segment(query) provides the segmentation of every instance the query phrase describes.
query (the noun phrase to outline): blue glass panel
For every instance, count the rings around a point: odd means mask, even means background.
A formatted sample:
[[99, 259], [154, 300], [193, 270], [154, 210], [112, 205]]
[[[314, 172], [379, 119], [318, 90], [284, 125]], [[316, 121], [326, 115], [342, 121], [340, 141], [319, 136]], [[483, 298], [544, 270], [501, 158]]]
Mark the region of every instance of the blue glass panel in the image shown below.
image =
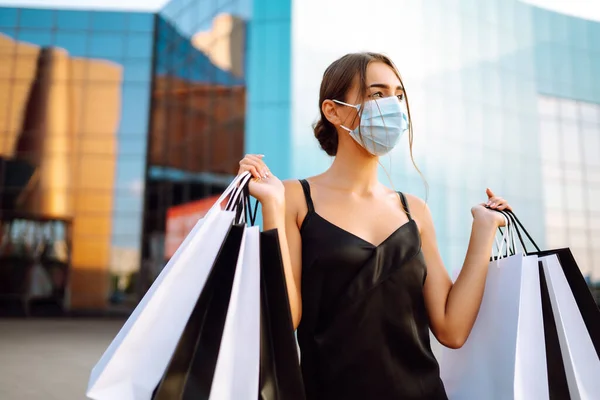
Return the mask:
[[552, 64], [558, 80], [570, 86], [574, 85], [573, 84], [573, 73], [572, 71], [573, 57], [572, 53], [573, 49], [572, 47], [562, 46], [556, 46], [553, 55]]
[[568, 43], [572, 46], [580, 48], [588, 48], [588, 38], [589, 36], [587, 30], [588, 25], [585, 21], [572, 18], [568, 18], [567, 30], [568, 38]]
[[152, 64], [150, 59], [140, 59], [136, 60], [126, 59], [124, 62], [124, 80], [127, 82], [148, 82], [151, 80], [151, 76]]
[[17, 32], [17, 40], [37, 45], [41, 47], [46, 47], [54, 45], [54, 40], [53, 35], [51, 30], [36, 30], [22, 29]]
[[112, 60], [122, 60], [125, 56], [125, 46], [123, 34], [97, 33], [90, 33], [90, 45], [89, 49], [90, 51], [89, 56], [97, 58], [106, 58]]
[[154, 15], [149, 13], [130, 13], [129, 16], [128, 27], [130, 31], [137, 32], [152, 32], [154, 28]]
[[572, 71], [573, 75], [574, 84], [580, 88], [590, 88], [591, 90], [593, 77], [591, 73], [591, 61], [588, 52], [584, 50], [572, 49], [572, 54], [574, 58], [571, 61], [573, 69]]
[[[291, 17], [291, 0], [287, 0], [285, 1], [271, 1], [269, 7], [258, 7], [254, 9], [255, 12], [253, 16], [252, 20], [258, 22], [262, 20], [289, 20]], [[251, 2], [248, 0], [238, 0], [237, 3], [241, 3], [242, 9], [246, 4]]]
[[[292, 178], [290, 166], [291, 148], [290, 146], [291, 136], [288, 129], [284, 128], [289, 126], [290, 107], [286, 104], [280, 105], [274, 104], [272, 105], [260, 105], [250, 106], [248, 110], [247, 116], [252, 118], [247, 118], [246, 139], [246, 147], [245, 152], [254, 153], [260, 152], [265, 155], [268, 160], [269, 166], [273, 171], [277, 171], [277, 174], [280, 179], [287, 179]], [[299, 173], [304, 176], [304, 171], [294, 171]], [[307, 164], [303, 159], [302, 164], [306, 166]]]
[[127, 30], [127, 14], [122, 12], [115, 12], [95, 11], [91, 13], [92, 30], [97, 31], [116, 31], [121, 32]]
[[561, 14], [557, 13], [550, 13], [550, 25], [552, 28], [552, 42], [559, 43], [563, 44], [568, 43], [568, 38], [567, 17]]
[[19, 22], [19, 26], [25, 28], [52, 28], [54, 25], [54, 10], [40, 9], [32, 9], [24, 8], [20, 9]]
[[149, 108], [150, 88], [149, 84], [130, 82], [126, 81], [123, 86], [122, 97], [122, 114], [121, 125], [119, 131], [125, 134], [134, 134], [147, 130]]
[[59, 30], [86, 30], [90, 29], [91, 25], [91, 12], [85, 11], [57, 10], [56, 15], [57, 26]]
[[[592, 77], [595, 77], [592, 82], [593, 98], [588, 100], [596, 103], [600, 103], [600, 79], [597, 77], [600, 77], [600, 52], [596, 52], [591, 54], [590, 58], [590, 62], [591, 70]], [[600, 24], [597, 25], [600, 27]]]
[[588, 36], [588, 43], [592, 46], [592, 50], [596, 52], [600, 52], [600, 22], [596, 22], [588, 21], [588, 30], [587, 28]]
[[186, 4], [187, 0], [169, 0], [160, 11], [160, 15], [164, 18], [169, 20], [173, 20], [179, 15], [180, 11]]
[[19, 10], [15, 8], [8, 8], [0, 7], [0, 27], [14, 27], [18, 26]]
[[546, 10], [538, 8], [533, 8], [533, 22], [534, 34], [537, 42], [547, 42], [552, 40], [552, 29], [550, 17], [550, 13]]
[[126, 41], [126, 58], [151, 58], [152, 56], [153, 35], [150, 33], [130, 33], [124, 38]]
[[55, 43], [57, 47], [65, 48], [72, 56], [77, 57], [86, 57], [88, 54], [88, 40], [89, 40], [87, 32], [61, 31], [57, 31], [55, 34]]
[[538, 45], [535, 50], [536, 64], [537, 73], [538, 79], [543, 80], [551, 80], [555, 79], [552, 66], [553, 66], [553, 47], [549, 42], [545, 42]]
[[258, 60], [255, 66], [260, 72], [258, 86], [262, 88], [260, 101], [269, 102], [290, 102], [290, 85], [284, 82], [289, 82], [290, 64], [290, 40], [289, 23], [269, 23], [267, 24], [258, 24], [254, 25], [256, 42], [261, 46], [270, 50], [265, 52], [262, 58]]

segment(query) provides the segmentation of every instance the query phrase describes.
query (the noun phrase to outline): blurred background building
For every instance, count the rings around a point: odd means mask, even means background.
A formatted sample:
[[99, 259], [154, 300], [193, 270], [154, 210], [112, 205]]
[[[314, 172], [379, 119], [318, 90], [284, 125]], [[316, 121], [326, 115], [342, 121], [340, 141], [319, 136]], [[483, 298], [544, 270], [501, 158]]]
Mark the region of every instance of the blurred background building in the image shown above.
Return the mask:
[[380, 51], [392, 56], [404, 77], [415, 130], [414, 156], [429, 185], [429, 191], [410, 162], [407, 138], [382, 163], [396, 189], [426, 197], [435, 221], [440, 249], [450, 273], [455, 275], [463, 261], [470, 232], [470, 206], [484, 200], [486, 186], [510, 200], [540, 245], [547, 247], [570, 246], [593, 289], [600, 281], [600, 23], [553, 12], [515, 0], [381, 0], [367, 7], [359, 1], [327, 2], [312, 0], [170, 0], [157, 12], [138, 12], [0, 7], [0, 315], [129, 312], [148, 288], [186, 233], [233, 177], [243, 153], [263, 153], [271, 169], [282, 179], [310, 176], [326, 168], [332, 161], [320, 150], [310, 128], [318, 115], [318, 89], [324, 68], [335, 59], [351, 51]]

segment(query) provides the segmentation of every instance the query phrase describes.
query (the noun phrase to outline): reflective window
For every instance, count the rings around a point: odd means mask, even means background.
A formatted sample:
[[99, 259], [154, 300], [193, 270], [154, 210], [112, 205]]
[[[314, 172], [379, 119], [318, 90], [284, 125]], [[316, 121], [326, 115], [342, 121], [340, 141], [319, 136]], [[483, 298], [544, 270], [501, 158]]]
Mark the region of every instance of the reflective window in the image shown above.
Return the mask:
[[568, 120], [563, 120], [563, 121], [560, 127], [561, 147], [562, 158], [566, 164], [578, 164], [581, 160], [582, 150], [580, 142], [580, 136], [578, 123]]
[[[133, 301], [137, 301], [137, 295], [130, 284], [138, 273], [142, 222], [152, 63], [152, 30], [146, 23], [154, 20], [151, 14], [34, 9], [0, 8], [0, 100], [0, 121], [0, 126], [9, 128], [0, 144], [0, 224], [16, 215], [27, 221], [46, 219], [67, 221], [70, 230], [68, 247], [71, 275], [70, 308], [104, 309], [108, 297], [114, 302], [125, 301], [124, 291], [131, 293]], [[119, 260], [128, 266], [125, 272]]]
[[44, 9], [34, 9], [24, 8], [19, 10], [18, 17], [18, 26], [21, 28], [46, 29], [50, 30], [54, 27], [55, 12], [54, 10]]
[[[237, 171], [239, 161], [243, 155], [246, 111], [245, 57], [248, 10], [248, 1], [201, 2], [196, 0], [171, 0], [156, 17], [157, 30], [156, 34], [153, 97], [153, 108], [151, 112], [148, 171], [150, 177], [145, 188], [147, 211], [144, 227], [144, 243], [143, 254], [144, 264], [149, 266], [149, 283], [153, 280], [171, 254], [172, 244], [182, 238], [166, 230], [170, 214], [185, 219], [196, 218], [206, 205], [201, 201], [220, 193]], [[128, 57], [133, 60], [137, 55], [137, 47], [145, 45], [145, 35], [130, 35], [126, 44]], [[160, 246], [161, 239], [171, 244], [161, 257], [154, 246]], [[276, 82], [280, 77], [271, 76]]]
[[113, 31], [123, 33], [128, 29], [128, 24], [129, 16], [127, 13], [117, 12], [96, 11], [91, 13], [91, 29], [96, 32]]
[[600, 124], [600, 105], [590, 103], [580, 102], [579, 105], [580, 114], [583, 121], [588, 122], [594, 124]]
[[[598, 104], [579, 102], [546, 96], [540, 96], [538, 104], [540, 115], [540, 146], [543, 150], [544, 166], [542, 170], [547, 231], [547, 247], [570, 246], [585, 274], [600, 274], [600, 261], [589, 255], [600, 245], [598, 237], [592, 233], [600, 230], [600, 207], [600, 160], [600, 129], [596, 123]], [[549, 121], [547, 116], [557, 104], [560, 111], [557, 119]]]
[[552, 120], [541, 119], [540, 124], [540, 150], [542, 159], [551, 162], [557, 162], [561, 159], [560, 139], [561, 139], [559, 130], [557, 124]]
[[11, 28], [18, 26], [19, 10], [14, 8], [2, 8], [0, 15], [0, 27]]
[[88, 32], [91, 28], [91, 21], [93, 12], [84, 11], [80, 11], [60, 10], [61, 11], [56, 13], [56, 25], [59, 31], [84, 31]]
[[558, 102], [556, 98], [551, 97], [541, 96], [538, 101], [538, 110], [541, 116], [545, 116], [550, 118], [550, 119], [558, 117]]
[[578, 119], [578, 109], [576, 101], [563, 99], [559, 101], [560, 117], [563, 120], [574, 120]]

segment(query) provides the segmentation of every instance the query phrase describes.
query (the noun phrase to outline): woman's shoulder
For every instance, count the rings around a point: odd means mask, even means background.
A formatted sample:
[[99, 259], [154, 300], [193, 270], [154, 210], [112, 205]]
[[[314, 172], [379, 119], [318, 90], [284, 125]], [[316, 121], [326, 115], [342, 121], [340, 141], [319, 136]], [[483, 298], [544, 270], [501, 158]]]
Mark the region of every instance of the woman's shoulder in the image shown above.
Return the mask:
[[306, 179], [287, 179], [282, 181], [287, 193], [288, 190], [294, 193], [297, 193], [302, 192], [302, 181]]
[[285, 193], [286, 205], [287, 211], [296, 214], [301, 214], [305, 213], [307, 209], [306, 196], [300, 179], [289, 179], [282, 181], [285, 189]]
[[398, 193], [404, 196], [407, 202], [408, 207], [411, 214], [415, 219], [419, 219], [419, 217], [429, 214], [429, 210], [426, 201], [420, 197], [416, 195], [406, 192], [399, 191]]
[[301, 178], [287, 179], [282, 181], [287, 191], [288, 189], [293, 192], [303, 192], [303, 187], [304, 183], [302, 182], [306, 182], [308, 183], [313, 182], [315, 178], [318, 178], [318, 176], [311, 176], [313, 177]]
[[423, 199], [416, 195], [410, 193], [404, 192], [398, 192], [404, 195], [409, 205], [424, 206], [426, 206], [426, 203]]

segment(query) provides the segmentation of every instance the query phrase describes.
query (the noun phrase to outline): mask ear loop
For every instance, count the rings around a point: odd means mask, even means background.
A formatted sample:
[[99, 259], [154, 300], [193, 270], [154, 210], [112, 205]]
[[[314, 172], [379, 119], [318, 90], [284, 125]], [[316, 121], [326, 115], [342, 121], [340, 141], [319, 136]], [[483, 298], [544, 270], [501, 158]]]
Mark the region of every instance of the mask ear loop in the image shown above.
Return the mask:
[[[353, 108], [357, 111], [360, 120], [361, 114], [360, 112], [361, 108], [361, 104], [353, 105], [339, 100], [333, 99], [332, 101], [335, 103]], [[353, 130], [345, 126], [340, 124], [340, 127], [350, 133], [354, 132], [353, 131]]]
[[344, 102], [339, 100], [334, 99], [332, 101], [338, 104], [347, 106], [353, 108], [354, 108], [358, 111], [359, 110], [361, 106], [360, 104], [354, 105], [347, 103]]

